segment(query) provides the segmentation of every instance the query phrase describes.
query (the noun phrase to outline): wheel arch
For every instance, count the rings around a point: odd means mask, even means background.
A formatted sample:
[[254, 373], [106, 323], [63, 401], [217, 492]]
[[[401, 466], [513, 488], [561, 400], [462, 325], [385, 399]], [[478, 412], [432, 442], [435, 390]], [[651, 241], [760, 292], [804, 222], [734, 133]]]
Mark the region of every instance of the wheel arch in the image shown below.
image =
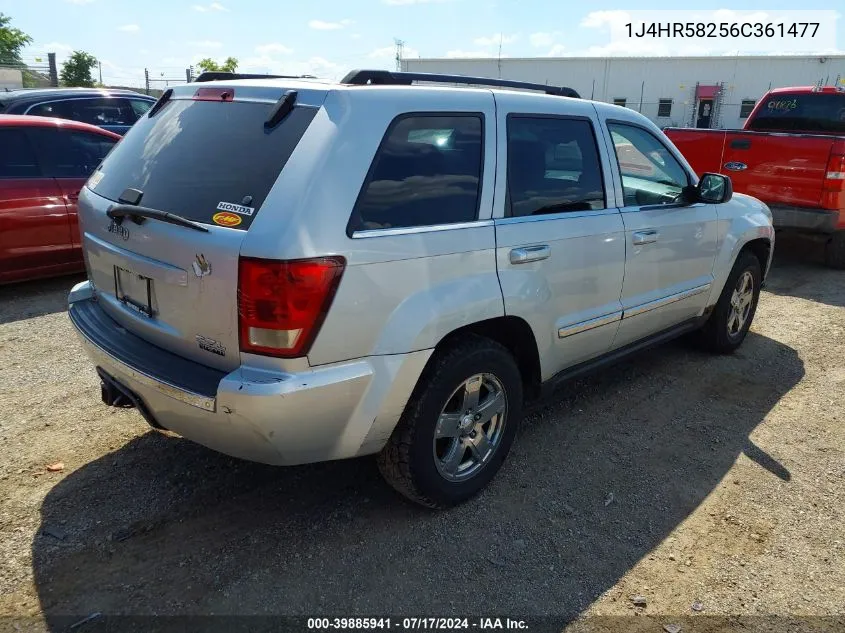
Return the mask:
[[475, 322], [455, 329], [443, 337], [436, 346], [432, 358], [441, 350], [469, 336], [482, 337], [500, 344], [513, 355], [522, 377], [524, 398], [527, 402], [540, 396], [541, 374], [539, 352], [533, 332], [529, 324], [521, 317], [506, 315]]

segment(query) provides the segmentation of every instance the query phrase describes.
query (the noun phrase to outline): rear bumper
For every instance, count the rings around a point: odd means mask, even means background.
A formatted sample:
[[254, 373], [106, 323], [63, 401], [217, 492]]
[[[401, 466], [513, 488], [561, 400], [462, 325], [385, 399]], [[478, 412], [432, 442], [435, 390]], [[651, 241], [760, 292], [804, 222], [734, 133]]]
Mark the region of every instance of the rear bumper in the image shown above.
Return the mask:
[[773, 224], [776, 229], [792, 229], [815, 233], [833, 233], [839, 224], [840, 212], [836, 210], [831, 210], [812, 208], [784, 206], [775, 206], [769, 205], [773, 216]]
[[[220, 372], [188, 360], [157, 347], [123, 329], [100, 308], [88, 281], [73, 288], [69, 297], [69, 316], [85, 351], [96, 367], [131, 391], [143, 405], [137, 407], [151, 425], [160, 426], [216, 451], [247, 460], [280, 465], [290, 465], [347, 458], [379, 451], [392, 430], [429, 354], [423, 351], [391, 358], [377, 357], [355, 360], [293, 374], [243, 366], [230, 373]], [[374, 432], [377, 421], [380, 432]]]

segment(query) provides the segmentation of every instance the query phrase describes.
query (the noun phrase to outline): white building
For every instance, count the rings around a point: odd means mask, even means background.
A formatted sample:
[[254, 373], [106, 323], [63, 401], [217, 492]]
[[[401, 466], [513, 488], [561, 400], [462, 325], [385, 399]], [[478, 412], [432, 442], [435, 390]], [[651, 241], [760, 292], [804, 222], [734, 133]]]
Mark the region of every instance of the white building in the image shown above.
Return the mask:
[[611, 57], [464, 59], [407, 59], [402, 61], [403, 70], [412, 72], [443, 73], [499, 78], [571, 87], [583, 97], [623, 105], [639, 111], [660, 126], [731, 128], [740, 128], [756, 102], [769, 88], [813, 85], [819, 82], [825, 85], [845, 85], [845, 56], [780, 56], [635, 57]]
[[0, 91], [18, 89], [22, 88], [23, 84], [23, 78], [22, 73], [19, 69], [4, 68], [0, 68]]

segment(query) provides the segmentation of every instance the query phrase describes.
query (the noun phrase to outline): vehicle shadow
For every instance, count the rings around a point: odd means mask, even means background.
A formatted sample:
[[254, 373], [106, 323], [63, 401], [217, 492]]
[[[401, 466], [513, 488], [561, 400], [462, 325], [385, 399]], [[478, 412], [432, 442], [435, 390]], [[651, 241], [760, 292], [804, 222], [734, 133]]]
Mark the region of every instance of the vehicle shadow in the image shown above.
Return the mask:
[[63, 311], [67, 311], [67, 297], [69, 292], [74, 285], [86, 279], [85, 274], [74, 274], [54, 278], [17, 283], [6, 285], [0, 285], [0, 324], [4, 324]]
[[845, 271], [828, 268], [824, 262], [824, 249], [820, 243], [801, 236], [779, 233], [776, 239], [775, 252], [772, 269], [767, 280], [766, 290], [776, 295], [790, 296], [838, 307], [845, 306]]
[[804, 375], [804, 365], [795, 350], [752, 332], [741, 350], [729, 357], [711, 357], [677, 342], [572, 384], [530, 412], [509, 460], [487, 491], [473, 501], [447, 512], [430, 512], [403, 501], [381, 481], [371, 458], [289, 468], [262, 466], [224, 457], [187, 441], [150, 432], [73, 472], [51, 490], [41, 508], [41, 527], [33, 542], [34, 579], [48, 626], [57, 631], [89, 615], [271, 614], [300, 615], [555, 615], [573, 619], [670, 534], [714, 490], [742, 452], [786, 486], [791, 475], [771, 454], [748, 439], [772, 408]]

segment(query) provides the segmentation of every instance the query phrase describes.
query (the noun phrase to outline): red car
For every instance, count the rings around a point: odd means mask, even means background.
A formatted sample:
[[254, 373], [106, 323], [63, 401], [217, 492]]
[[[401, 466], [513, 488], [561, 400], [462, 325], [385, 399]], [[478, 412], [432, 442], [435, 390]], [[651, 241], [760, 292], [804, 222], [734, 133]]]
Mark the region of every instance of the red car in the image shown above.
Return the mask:
[[776, 229], [814, 236], [824, 246], [827, 265], [845, 270], [845, 88], [829, 86], [821, 87], [806, 86], [773, 89], [764, 96], [749, 115], [742, 130], [727, 130], [664, 128], [666, 135], [685, 156], [697, 173], [713, 172], [730, 175], [734, 191], [751, 195], [765, 202], [771, 209]]
[[92, 125], [61, 119], [34, 116], [0, 115], [0, 284], [84, 271], [84, 265], [77, 220], [77, 201], [79, 192], [86, 180], [121, 137], [113, 133]]

